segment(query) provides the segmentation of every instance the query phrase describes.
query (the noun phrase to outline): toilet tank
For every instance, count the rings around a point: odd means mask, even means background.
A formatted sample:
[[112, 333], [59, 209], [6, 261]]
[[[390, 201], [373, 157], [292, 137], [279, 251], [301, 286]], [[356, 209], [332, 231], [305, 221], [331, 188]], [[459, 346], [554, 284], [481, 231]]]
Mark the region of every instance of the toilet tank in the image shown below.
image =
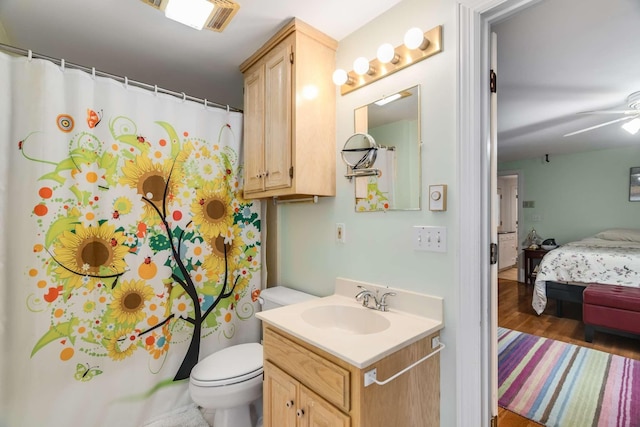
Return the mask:
[[307, 293], [283, 286], [276, 286], [274, 287], [268, 288], [261, 291], [259, 300], [262, 306], [263, 311], [283, 306], [310, 300], [318, 297]]

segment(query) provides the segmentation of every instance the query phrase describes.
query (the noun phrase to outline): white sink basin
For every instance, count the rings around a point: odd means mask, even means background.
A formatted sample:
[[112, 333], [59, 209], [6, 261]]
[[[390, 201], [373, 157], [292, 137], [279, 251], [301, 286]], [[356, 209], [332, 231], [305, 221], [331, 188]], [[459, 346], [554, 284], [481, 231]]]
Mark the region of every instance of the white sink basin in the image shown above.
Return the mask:
[[310, 308], [301, 313], [302, 319], [307, 323], [315, 327], [325, 329], [337, 329], [341, 332], [357, 335], [366, 335], [381, 332], [389, 328], [391, 322], [379, 313], [363, 307], [354, 307], [339, 305], [326, 305]]

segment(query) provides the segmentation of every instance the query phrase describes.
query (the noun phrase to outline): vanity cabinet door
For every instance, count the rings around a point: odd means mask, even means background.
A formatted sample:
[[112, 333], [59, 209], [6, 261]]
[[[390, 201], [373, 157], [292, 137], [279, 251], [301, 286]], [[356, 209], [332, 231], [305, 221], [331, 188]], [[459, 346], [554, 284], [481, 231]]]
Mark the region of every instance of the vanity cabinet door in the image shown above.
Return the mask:
[[298, 389], [298, 382], [266, 360], [264, 367], [263, 397], [264, 423], [264, 427], [296, 427], [297, 419], [296, 412], [300, 406], [297, 401]]
[[300, 384], [300, 403], [304, 413], [299, 414], [299, 427], [351, 427], [350, 417], [342, 413], [333, 406], [304, 386]]

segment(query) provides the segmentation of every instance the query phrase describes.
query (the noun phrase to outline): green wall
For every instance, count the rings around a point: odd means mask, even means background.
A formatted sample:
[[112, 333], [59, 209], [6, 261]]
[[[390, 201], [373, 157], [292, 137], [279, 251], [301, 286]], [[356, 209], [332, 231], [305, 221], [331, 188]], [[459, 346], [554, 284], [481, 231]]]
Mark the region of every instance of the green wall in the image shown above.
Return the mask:
[[[542, 238], [555, 238], [558, 244], [587, 237], [604, 229], [621, 227], [630, 228], [640, 228], [640, 202], [629, 202], [629, 180], [630, 168], [640, 166], [640, 143], [635, 147], [584, 152], [579, 154], [550, 156], [548, 162], [541, 159], [532, 159], [498, 164], [498, 171], [520, 171], [524, 186], [519, 198], [523, 221], [520, 236], [526, 236], [533, 226]], [[534, 201], [535, 208], [522, 208], [523, 201]]]
[[[456, 387], [460, 380], [456, 373], [459, 293], [458, 266], [458, 228], [459, 220], [457, 146], [456, 141], [456, 57], [456, 0], [403, 0], [383, 14], [340, 41], [336, 57], [336, 68], [351, 70], [354, 59], [362, 55], [373, 60], [379, 45], [386, 42], [396, 46], [402, 45], [405, 32], [412, 27], [420, 27], [425, 31], [439, 25], [443, 26], [443, 52], [342, 96], [336, 86], [337, 99], [336, 154], [336, 197], [321, 198], [318, 204], [278, 204], [278, 274], [274, 282], [322, 296], [332, 294], [336, 276], [438, 296], [444, 299], [444, 327], [440, 337], [446, 345], [441, 361], [441, 426], [456, 426]], [[422, 150], [420, 160], [422, 210], [355, 213], [354, 184], [343, 176], [346, 168], [341, 159], [340, 152], [345, 142], [354, 132], [354, 110], [392, 93], [420, 85], [420, 123]], [[413, 226], [447, 226], [447, 251], [443, 253], [414, 251], [412, 239]], [[431, 212], [426, 205], [428, 185], [448, 184], [448, 210], [444, 212]], [[346, 243], [336, 243], [335, 234], [336, 223], [346, 224]]]

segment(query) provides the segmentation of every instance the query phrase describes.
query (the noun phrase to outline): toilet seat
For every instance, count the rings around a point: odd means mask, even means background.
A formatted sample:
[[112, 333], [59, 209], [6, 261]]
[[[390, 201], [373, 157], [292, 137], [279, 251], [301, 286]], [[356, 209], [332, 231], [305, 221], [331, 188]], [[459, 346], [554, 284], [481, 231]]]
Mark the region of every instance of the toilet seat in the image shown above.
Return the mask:
[[213, 387], [226, 386], [241, 383], [262, 375], [263, 371], [263, 349], [261, 344], [257, 343], [248, 343], [228, 347], [212, 354], [201, 361], [193, 368], [190, 377], [190, 382], [195, 385], [203, 387]]

